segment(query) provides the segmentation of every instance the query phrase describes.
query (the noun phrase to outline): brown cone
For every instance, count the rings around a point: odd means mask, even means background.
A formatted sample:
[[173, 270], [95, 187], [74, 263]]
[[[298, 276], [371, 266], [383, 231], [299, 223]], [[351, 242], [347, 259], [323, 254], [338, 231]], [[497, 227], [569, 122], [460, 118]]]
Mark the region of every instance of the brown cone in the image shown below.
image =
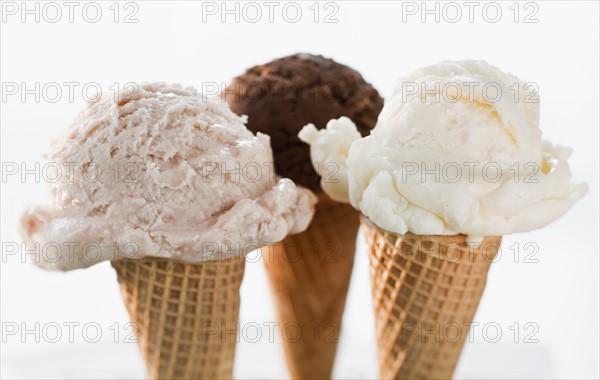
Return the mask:
[[[355, 244], [359, 221], [359, 214], [349, 205], [335, 202], [325, 195], [321, 193], [314, 218], [308, 229], [303, 233], [289, 236], [282, 242], [271, 246], [263, 247], [262, 252], [274, 296], [279, 322], [279, 327], [282, 328], [284, 351], [292, 379], [330, 379], [340, 333], [341, 322], [355, 255]], [[296, 338], [296, 330], [302, 333]]]
[[415, 235], [410, 233], [400, 236], [380, 229], [364, 217], [360, 217], [365, 237], [369, 246], [370, 268], [375, 314], [380, 374], [382, 379], [451, 379], [485, 286], [488, 270], [498, 251], [501, 240], [500, 236], [485, 237], [479, 246], [472, 248], [467, 244], [465, 235], [442, 236], [438, 235]]
[[239, 258], [191, 264], [162, 259], [149, 259], [122, 261], [113, 261], [112, 265], [116, 270], [124, 301], [134, 326], [150, 379], [205, 379], [212, 378], [227, 379], [232, 377], [240, 303], [239, 289], [244, 273], [245, 259]]

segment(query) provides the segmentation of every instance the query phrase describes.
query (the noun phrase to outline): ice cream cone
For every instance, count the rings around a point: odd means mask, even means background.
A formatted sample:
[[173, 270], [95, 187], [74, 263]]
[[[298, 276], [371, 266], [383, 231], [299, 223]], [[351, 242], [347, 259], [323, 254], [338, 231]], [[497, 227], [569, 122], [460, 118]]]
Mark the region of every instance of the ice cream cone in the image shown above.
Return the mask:
[[467, 244], [466, 235], [416, 235], [409, 233], [401, 236], [382, 230], [362, 215], [361, 222], [366, 240], [369, 246], [370, 268], [375, 313], [380, 375], [383, 379], [433, 378], [438, 379], [451, 379], [486, 284], [488, 270], [498, 251], [501, 240], [500, 236], [487, 237], [477, 246]]
[[233, 363], [237, 337], [238, 317], [240, 305], [239, 289], [244, 273], [245, 261], [242, 256], [225, 260], [210, 261], [201, 263], [187, 263], [170, 260], [147, 258], [141, 260], [113, 261], [112, 265], [116, 270], [124, 301], [134, 326], [150, 379], [201, 379], [214, 378], [223, 379], [232, 378]]
[[[338, 342], [343, 312], [355, 255], [355, 244], [359, 221], [359, 213], [349, 205], [335, 202], [325, 195], [320, 194], [314, 218], [308, 229], [303, 233], [286, 237], [283, 242], [262, 248], [263, 257], [275, 299], [279, 325], [282, 329], [284, 350], [291, 377], [295, 379], [319, 379], [330, 378]], [[296, 336], [296, 328], [300, 335]]]

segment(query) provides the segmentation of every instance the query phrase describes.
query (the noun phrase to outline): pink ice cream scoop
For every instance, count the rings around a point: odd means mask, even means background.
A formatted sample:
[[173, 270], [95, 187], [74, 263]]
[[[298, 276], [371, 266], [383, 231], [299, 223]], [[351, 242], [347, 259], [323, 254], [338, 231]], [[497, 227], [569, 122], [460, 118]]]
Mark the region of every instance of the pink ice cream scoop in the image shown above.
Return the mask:
[[116, 99], [104, 97], [86, 107], [59, 140], [55, 141], [47, 159], [67, 169], [57, 182], [50, 184], [55, 203], [49, 207], [32, 207], [24, 213], [20, 222], [21, 234], [29, 248], [51, 245], [56, 248], [51, 255], [40, 254], [39, 264], [50, 269], [65, 270], [88, 267], [100, 261], [150, 256], [193, 262], [216, 260], [251, 251], [265, 244], [282, 240], [286, 235], [303, 231], [308, 225], [313, 215], [316, 198], [309, 190], [298, 187], [290, 180], [277, 178], [275, 174], [269, 137], [259, 132], [256, 136], [245, 127], [245, 118], [235, 115], [224, 103], [204, 97], [193, 89], [161, 83], [139, 85], [134, 91], [124, 92]]

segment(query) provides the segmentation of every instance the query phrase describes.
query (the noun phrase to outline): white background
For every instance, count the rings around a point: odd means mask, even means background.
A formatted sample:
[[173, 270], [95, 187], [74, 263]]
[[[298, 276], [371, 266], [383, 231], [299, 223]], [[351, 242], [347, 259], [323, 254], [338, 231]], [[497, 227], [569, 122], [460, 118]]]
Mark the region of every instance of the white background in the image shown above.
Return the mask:
[[[249, 66], [295, 52], [321, 53], [356, 68], [387, 98], [397, 78], [413, 69], [447, 59], [481, 58], [538, 85], [541, 98], [541, 128], [545, 139], [575, 148], [570, 161], [575, 180], [587, 182], [591, 191], [562, 218], [542, 230], [504, 237], [503, 258], [491, 268], [488, 286], [475, 321], [499, 324], [503, 336], [493, 344], [494, 330], [476, 329], [472, 343], [467, 345], [455, 374], [457, 378], [599, 378], [598, 150], [599, 12], [598, 2], [552, 1], [521, 5], [517, 23], [511, 2], [497, 2], [503, 13], [498, 23], [487, 22], [482, 14], [483, 2], [478, 5], [469, 23], [468, 8], [458, 1], [464, 15], [455, 24], [429, 14], [423, 23], [419, 14], [404, 16], [401, 2], [336, 2], [338, 23], [323, 23], [325, 15], [336, 8], [322, 4], [317, 23], [309, 2], [298, 3], [303, 13], [298, 23], [285, 21], [280, 2], [270, 24], [265, 4], [261, 20], [254, 24], [230, 15], [223, 23], [219, 15], [204, 15], [200, 2], [136, 1], [138, 23], [122, 23], [124, 16], [135, 8], [120, 6], [119, 22], [115, 24], [109, 2], [98, 2], [103, 12], [99, 23], [86, 22], [81, 12], [84, 2], [75, 9], [73, 23], [69, 22], [66, 6], [61, 19], [51, 24], [41, 15], [40, 23], [4, 12], [1, 27], [1, 83], [26, 83], [28, 88], [53, 82], [98, 82], [106, 92], [113, 83], [161, 80], [199, 87], [208, 82], [225, 83]], [[35, 343], [35, 335], [2, 335], [1, 378], [109, 378], [144, 377], [143, 366], [135, 344], [125, 343], [122, 325], [129, 320], [119, 294], [114, 272], [107, 263], [65, 274], [44, 271], [20, 260], [20, 256], [7, 256], [3, 247], [1, 269], [1, 317], [4, 329], [16, 322], [20, 328], [53, 322], [63, 325], [63, 338], [57, 343]], [[34, 164], [48, 148], [51, 139], [59, 133], [85, 104], [79, 85], [71, 102], [65, 91], [57, 103], [3, 93], [1, 116], [1, 161]], [[338, 378], [373, 378], [378, 377], [366, 251], [361, 237], [354, 270], [334, 376]], [[15, 225], [26, 205], [49, 203], [45, 183], [13, 176], [2, 182], [2, 242], [20, 242]], [[265, 328], [259, 343], [241, 342], [238, 347], [235, 374], [236, 378], [287, 377], [279, 340], [269, 343]], [[242, 289], [241, 323], [276, 321], [263, 267], [261, 262], [248, 265]], [[516, 264], [509, 246], [534, 242], [539, 246], [538, 263], [524, 263], [523, 253]], [[101, 325], [103, 337], [98, 343], [88, 343], [82, 336], [81, 326], [91, 321]], [[524, 343], [527, 322], [535, 322], [537, 343]], [[66, 322], [79, 322], [73, 343], [68, 342]], [[114, 343], [112, 325], [120, 322], [119, 343]], [[522, 22], [537, 5], [536, 23]], [[455, 18], [455, 9], [446, 8], [446, 17]], [[55, 10], [47, 8], [47, 18], [55, 18]], [[518, 343], [512, 327], [519, 322]], [[488, 20], [495, 18], [494, 9], [488, 8]], [[295, 18], [294, 10], [288, 8], [288, 18]], [[252, 9], [246, 8], [251, 19], [256, 15]]]

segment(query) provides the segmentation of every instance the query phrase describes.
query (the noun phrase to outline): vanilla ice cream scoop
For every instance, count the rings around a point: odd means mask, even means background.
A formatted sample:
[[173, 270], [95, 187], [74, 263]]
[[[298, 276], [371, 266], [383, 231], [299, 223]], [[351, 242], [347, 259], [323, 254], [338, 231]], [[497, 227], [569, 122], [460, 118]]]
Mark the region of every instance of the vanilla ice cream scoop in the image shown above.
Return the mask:
[[312, 125], [306, 125], [299, 135], [300, 139], [311, 145], [311, 158], [320, 175], [322, 189], [334, 199], [350, 203], [381, 228], [400, 234], [410, 232], [423, 235], [466, 234], [473, 238], [527, 231], [544, 226], [565, 213], [587, 190], [587, 185], [571, 183], [571, 172], [566, 160], [570, 154], [570, 149], [543, 142], [539, 128], [539, 96], [522, 81], [483, 61], [446, 62], [423, 68], [400, 80], [391, 99], [387, 101], [370, 136], [361, 139], [352, 120], [345, 118], [330, 121], [327, 128], [319, 131]]
[[37, 207], [27, 210], [21, 218], [20, 229], [28, 248], [40, 252], [38, 264], [53, 269], [66, 270], [87, 267], [100, 261], [150, 256], [193, 262], [222, 259], [231, 255], [249, 252], [265, 244], [282, 240], [287, 234], [301, 232], [307, 227], [313, 215], [316, 198], [309, 190], [295, 186], [292, 181], [275, 177], [269, 137], [263, 134], [253, 135], [244, 125], [246, 119], [236, 116], [224, 103], [204, 97], [193, 89], [161, 83], [143, 84], [133, 91], [121, 93], [117, 100], [107, 96], [89, 105], [55, 144], [47, 159], [65, 168], [58, 182], [50, 184], [55, 203], [50, 207]]

